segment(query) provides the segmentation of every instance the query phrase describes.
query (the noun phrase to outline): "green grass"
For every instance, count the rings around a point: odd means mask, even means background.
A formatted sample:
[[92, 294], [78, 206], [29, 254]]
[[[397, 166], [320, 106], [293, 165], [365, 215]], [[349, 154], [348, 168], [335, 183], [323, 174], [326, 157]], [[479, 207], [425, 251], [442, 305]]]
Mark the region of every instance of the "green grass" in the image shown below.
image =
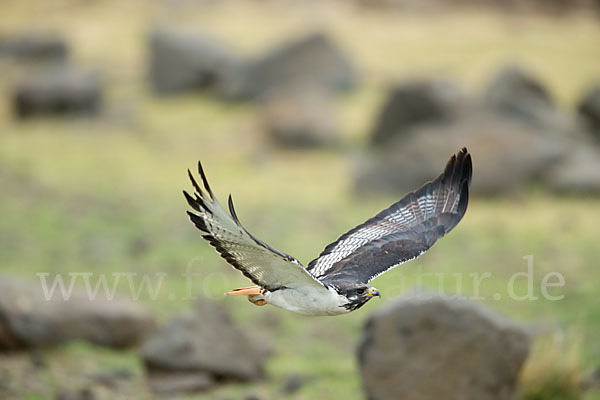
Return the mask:
[[582, 369], [581, 352], [578, 341], [565, 335], [553, 334], [538, 340], [533, 349], [533, 353], [523, 371], [523, 377], [522, 400], [575, 400], [583, 397], [584, 389], [581, 384], [585, 379], [585, 373]]
[[[357, 399], [362, 397], [354, 351], [364, 322], [370, 313], [417, 285], [454, 294], [475, 295], [470, 274], [489, 272], [492, 277], [483, 281], [478, 292], [492, 308], [524, 324], [561, 328], [581, 336], [579, 368], [586, 373], [600, 358], [600, 305], [596, 297], [600, 281], [597, 265], [600, 208], [596, 198], [555, 198], [534, 189], [516, 198], [500, 200], [474, 199], [459, 227], [420, 259], [383, 276], [373, 282], [384, 295], [354, 314], [332, 318], [306, 318], [269, 307], [255, 307], [241, 298], [223, 298], [222, 293], [247, 281], [227, 265], [201, 239], [184, 215], [186, 206], [180, 190], [190, 188], [185, 172], [201, 158], [216, 194], [224, 201], [231, 190], [240, 216], [248, 229], [276, 248], [291, 253], [306, 264], [337, 236], [396, 200], [391, 197], [357, 196], [352, 192], [351, 159], [366, 143], [366, 135], [383, 96], [386, 82], [419, 73], [439, 73], [461, 78], [468, 90], [478, 91], [496, 66], [510, 60], [520, 61], [543, 77], [561, 105], [570, 108], [586, 84], [599, 76], [600, 27], [585, 14], [559, 20], [533, 17], [506, 17], [470, 12], [435, 16], [361, 13], [344, 6], [325, 5], [320, 11], [288, 13], [277, 7], [261, 8], [242, 3], [203, 10], [180, 8], [169, 9], [108, 0], [86, 3], [63, 0], [49, 2], [7, 1], [0, 16], [0, 29], [16, 29], [43, 15], [41, 25], [62, 29], [75, 47], [75, 57], [83, 64], [100, 66], [108, 78], [107, 112], [99, 120], [44, 120], [22, 123], [10, 119], [6, 99], [0, 100], [0, 262], [2, 273], [37, 279], [35, 273], [113, 272], [167, 273], [161, 290], [154, 301], [145, 293], [141, 299], [163, 321], [192, 304], [186, 297], [188, 286], [183, 274], [188, 266], [203, 277], [192, 280], [192, 295], [207, 295], [231, 311], [236, 321], [257, 339], [273, 342], [274, 355], [267, 364], [267, 379], [261, 383], [230, 385], [196, 398], [239, 398], [251, 392], [266, 399], [277, 399], [288, 376], [298, 374], [312, 378], [293, 399]], [[361, 89], [340, 99], [339, 110], [346, 129], [341, 149], [305, 152], [281, 151], [267, 144], [257, 126], [254, 106], [226, 104], [194, 95], [173, 99], [155, 99], [143, 84], [143, 35], [149, 23], [159, 17], [194, 24], [215, 32], [249, 54], [279, 41], [290, 33], [326, 26], [355, 59], [364, 79]], [[43, 351], [49, 365], [32, 376], [28, 356], [2, 356], [0, 372], [10, 371], [10, 382], [22, 398], [53, 398], [56, 391], [87, 384], [86, 374], [122, 368], [131, 370], [135, 377], [121, 398], [146, 397], [143, 370], [135, 351], [118, 352], [78, 343]], [[565, 287], [552, 292], [566, 296], [561, 301], [514, 301], [508, 297], [507, 282], [514, 273], [527, 270], [526, 255], [534, 255], [534, 295], [541, 296], [539, 286], [545, 273], [560, 272], [565, 278]], [[516, 293], [526, 292], [526, 282], [517, 281]], [[456, 273], [462, 273], [462, 287], [457, 288]], [[127, 284], [121, 284], [118, 291], [127, 296]], [[0, 64], [0, 71], [11, 71], [10, 65]], [[101, 392], [111, 399], [117, 394]], [[9, 89], [8, 79], [0, 87]]]

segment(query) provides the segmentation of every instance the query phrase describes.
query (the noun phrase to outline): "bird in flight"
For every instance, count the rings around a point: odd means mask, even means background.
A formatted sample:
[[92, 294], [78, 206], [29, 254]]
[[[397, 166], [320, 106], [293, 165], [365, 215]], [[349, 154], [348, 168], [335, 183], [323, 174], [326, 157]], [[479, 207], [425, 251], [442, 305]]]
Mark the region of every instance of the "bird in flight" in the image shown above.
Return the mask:
[[448, 161], [443, 173], [434, 180], [426, 183], [362, 224], [352, 229], [327, 246], [318, 257], [310, 262], [306, 268], [295, 258], [273, 248], [250, 233], [242, 225], [235, 211], [230, 194], [228, 201], [229, 215], [215, 198], [200, 163], [198, 168], [205, 191], [200, 187], [188, 169], [188, 174], [195, 191], [193, 196], [184, 191], [185, 198], [194, 212], [186, 212], [192, 222], [202, 233], [202, 237], [216, 249], [225, 260], [253, 282], [255, 286], [240, 288], [225, 294], [232, 295], [247, 295], [249, 300], [256, 305], [269, 304], [305, 315], [335, 315], [348, 313], [361, 307], [375, 296], [380, 296], [379, 290], [367, 283], [385, 272], [401, 264], [416, 258], [433, 246], [438, 240], [454, 228], [462, 218], [467, 208], [472, 169], [471, 157], [465, 147]]

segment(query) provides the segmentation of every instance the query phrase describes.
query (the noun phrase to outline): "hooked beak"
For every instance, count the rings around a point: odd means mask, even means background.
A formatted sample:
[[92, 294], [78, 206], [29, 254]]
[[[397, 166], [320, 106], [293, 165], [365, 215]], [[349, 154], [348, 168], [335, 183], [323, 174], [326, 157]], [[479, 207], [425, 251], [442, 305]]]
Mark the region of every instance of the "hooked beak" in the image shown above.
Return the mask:
[[373, 288], [372, 287], [371, 291], [363, 295], [362, 297], [369, 297], [376, 296], [381, 298], [380, 292], [377, 289]]

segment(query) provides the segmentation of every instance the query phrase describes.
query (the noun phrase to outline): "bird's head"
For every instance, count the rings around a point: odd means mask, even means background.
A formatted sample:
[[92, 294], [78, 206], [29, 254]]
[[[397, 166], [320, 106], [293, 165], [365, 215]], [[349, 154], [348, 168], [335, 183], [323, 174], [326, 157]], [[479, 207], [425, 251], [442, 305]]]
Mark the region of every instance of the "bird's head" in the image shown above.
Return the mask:
[[361, 307], [365, 304], [371, 299], [376, 296], [381, 298], [380, 292], [374, 287], [370, 285], [360, 284], [346, 284], [338, 288], [338, 291], [348, 299], [348, 303], [344, 306], [350, 310], [355, 310]]

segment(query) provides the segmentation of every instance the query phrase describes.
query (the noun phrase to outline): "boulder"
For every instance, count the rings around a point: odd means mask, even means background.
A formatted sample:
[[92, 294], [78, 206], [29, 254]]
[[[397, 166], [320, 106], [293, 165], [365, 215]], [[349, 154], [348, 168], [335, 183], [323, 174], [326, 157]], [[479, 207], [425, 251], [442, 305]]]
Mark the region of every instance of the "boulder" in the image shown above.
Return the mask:
[[534, 75], [518, 67], [510, 66], [499, 71], [489, 84], [484, 96], [484, 104], [492, 110], [506, 117], [517, 119], [532, 124], [542, 126], [554, 126], [561, 123], [562, 118], [558, 113], [548, 90]]
[[74, 289], [70, 296], [65, 299], [57, 288], [48, 299], [40, 283], [4, 277], [0, 279], [0, 349], [15, 350], [54, 345], [70, 340], [84, 340], [100, 345], [118, 348], [130, 346], [137, 343], [153, 328], [155, 323], [152, 314], [140, 305], [124, 298], [107, 298], [100, 289], [93, 301], [85, 290]]
[[[160, 381], [157, 391], [163, 391], [159, 388], [183, 387], [182, 391], [198, 390], [210, 387], [214, 382], [227, 380], [246, 381], [260, 379], [263, 375], [263, 364], [268, 352], [256, 344], [237, 327], [226, 313], [215, 304], [205, 299], [199, 299], [192, 311], [188, 311], [176, 316], [145, 342], [142, 348], [141, 353], [151, 381]], [[201, 388], [186, 389], [192, 383], [194, 375], [202, 383]]]
[[303, 386], [313, 380], [313, 378], [300, 375], [290, 375], [286, 380], [283, 386], [281, 391], [283, 395], [291, 395], [298, 392]]
[[241, 71], [242, 67], [239, 59], [230, 48], [216, 39], [202, 33], [180, 30], [160, 28], [150, 32], [149, 43], [150, 50], [149, 73], [150, 81], [155, 92], [161, 94], [171, 94], [209, 89], [217, 91], [235, 91], [237, 86], [241, 85], [242, 76]]
[[316, 87], [333, 91], [343, 91], [353, 88], [356, 84], [357, 79], [355, 70], [351, 62], [343, 52], [332, 40], [322, 33], [315, 33], [294, 41], [287, 43], [249, 64], [246, 77], [240, 96], [248, 98], [259, 98], [276, 88], [281, 86]]
[[592, 143], [587, 144], [583, 143], [574, 143], [561, 161], [557, 163], [546, 171], [543, 176], [543, 181], [546, 186], [555, 191], [560, 193], [579, 194], [600, 194], [600, 149]]
[[391, 141], [383, 148], [371, 150], [366, 156], [359, 158], [355, 164], [355, 189], [360, 194], [374, 192], [385, 192], [400, 195], [417, 188], [427, 181], [435, 178], [440, 174], [449, 156], [466, 145], [473, 157], [474, 170], [471, 188], [472, 193], [488, 195], [501, 195], [513, 192], [542, 177], [548, 169], [554, 166], [564, 157], [568, 150], [564, 140], [557, 135], [533, 128], [527, 124], [495, 117], [475, 114], [469, 118], [465, 118], [447, 125], [423, 126], [413, 130], [405, 137], [398, 137]]
[[269, 95], [262, 105], [261, 119], [264, 129], [275, 144], [285, 147], [296, 148], [308, 148], [328, 146], [339, 144], [341, 138], [340, 125], [333, 100], [327, 92], [316, 88], [295, 88], [291, 90], [279, 90]]
[[39, 115], [74, 115], [78, 114], [87, 115], [97, 114], [100, 109], [102, 93], [101, 83], [96, 74], [71, 66], [63, 64], [55, 64], [39, 71], [31, 72], [15, 89], [13, 95], [13, 108], [16, 117], [23, 119]]
[[582, 121], [584, 125], [594, 136], [598, 140], [600, 140], [600, 85], [599, 83], [584, 94], [577, 107], [578, 116]]
[[441, 399], [452, 400], [508, 400], [514, 399], [519, 373], [529, 351], [529, 337], [526, 331], [482, 305], [461, 299], [421, 294], [400, 299], [375, 312], [365, 324], [358, 351], [358, 355], [364, 389], [369, 400], [389, 400], [393, 399], [412, 400]]
[[394, 137], [405, 135], [413, 128], [425, 124], [441, 124], [453, 120], [465, 101], [457, 85], [447, 81], [435, 80], [416, 80], [403, 83], [392, 88], [376, 122], [374, 130], [370, 136], [374, 144], [382, 144]]
[[63, 390], [57, 393], [54, 400], [96, 400], [97, 398], [93, 389], [89, 388], [84, 388], [76, 390]]
[[194, 393], [204, 391], [209, 389], [217, 383], [211, 374], [204, 372], [186, 372], [182, 371], [175, 373], [162, 373], [154, 371], [150, 373], [149, 385], [152, 392], [159, 394], [168, 395], [182, 393]]
[[12, 36], [0, 38], [0, 55], [5, 55], [21, 61], [42, 62], [52, 62], [65, 61], [68, 57], [69, 53], [69, 49], [66, 43], [61, 37], [53, 33], [35, 32], [25, 32]]

